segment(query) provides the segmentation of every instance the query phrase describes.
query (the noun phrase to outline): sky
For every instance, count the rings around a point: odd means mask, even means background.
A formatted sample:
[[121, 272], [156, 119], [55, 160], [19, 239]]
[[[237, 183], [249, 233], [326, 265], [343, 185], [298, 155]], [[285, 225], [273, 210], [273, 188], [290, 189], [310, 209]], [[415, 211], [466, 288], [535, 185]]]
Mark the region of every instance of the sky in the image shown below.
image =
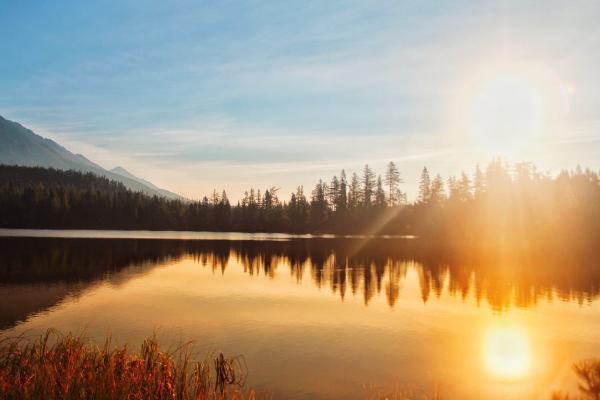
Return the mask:
[[507, 161], [531, 161], [550, 174], [579, 164], [600, 170], [600, 1], [308, 1], [63, 1], [41, 2], [0, 0], [0, 115], [20, 123], [109, 169], [119, 165], [135, 174], [194, 200], [222, 188], [235, 200], [248, 188], [280, 187], [283, 199], [300, 184], [309, 190], [319, 178], [328, 180], [345, 167], [347, 173], [359, 172], [366, 163], [383, 175], [387, 161], [395, 161], [404, 176], [403, 189], [413, 198], [422, 166], [446, 178], [502, 155]]

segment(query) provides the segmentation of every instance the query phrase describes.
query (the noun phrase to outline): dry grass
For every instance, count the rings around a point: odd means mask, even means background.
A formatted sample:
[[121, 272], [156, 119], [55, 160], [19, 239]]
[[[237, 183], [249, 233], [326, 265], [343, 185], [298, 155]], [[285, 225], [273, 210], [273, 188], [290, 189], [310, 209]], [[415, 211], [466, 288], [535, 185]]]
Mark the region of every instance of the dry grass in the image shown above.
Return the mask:
[[185, 400], [200, 399], [205, 400], [220, 399], [256, 399], [256, 393], [242, 389], [245, 372], [245, 366], [240, 358], [226, 359], [223, 355], [200, 362], [192, 362], [188, 346], [182, 346], [173, 353], [162, 352], [155, 339], [145, 340], [138, 353], [130, 352], [126, 347], [111, 349], [108, 340], [103, 347], [96, 347], [80, 336], [60, 334], [49, 330], [45, 335], [32, 341], [21, 338], [0, 340], [0, 399], [96, 399], [101, 400], [124, 399], [176, 399]]
[[571, 396], [567, 394], [559, 392], [553, 393], [551, 400], [600, 400], [600, 358], [594, 358], [581, 361], [573, 365], [573, 369], [579, 379], [578, 388], [579, 386], [580, 396]]
[[[243, 389], [246, 370], [243, 358], [226, 358], [221, 354], [201, 362], [193, 362], [188, 345], [181, 346], [172, 353], [162, 351], [155, 339], [146, 339], [138, 352], [129, 352], [126, 347], [111, 348], [109, 340], [101, 347], [93, 346], [83, 337], [70, 334], [64, 335], [50, 329], [46, 334], [32, 341], [21, 338], [0, 340], [0, 399], [16, 399], [72, 400], [81, 399], [108, 400], [118, 399], [237, 400], [254, 400], [258, 397], [254, 391]], [[579, 397], [557, 392], [552, 395], [551, 400], [600, 400], [600, 359], [589, 359], [577, 363], [572, 367], [580, 380]], [[438, 387], [433, 394], [419, 396], [402, 394], [398, 391], [385, 395], [369, 385], [366, 398], [376, 400], [401, 400], [421, 398], [430, 400], [443, 398]]]

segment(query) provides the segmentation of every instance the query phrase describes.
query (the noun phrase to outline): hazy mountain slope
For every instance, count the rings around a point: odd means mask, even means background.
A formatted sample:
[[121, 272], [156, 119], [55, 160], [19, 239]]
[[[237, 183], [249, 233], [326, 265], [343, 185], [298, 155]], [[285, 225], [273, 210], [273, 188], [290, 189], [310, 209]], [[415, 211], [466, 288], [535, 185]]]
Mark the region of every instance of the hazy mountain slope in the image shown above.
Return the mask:
[[6, 119], [0, 116], [0, 164], [13, 165], [49, 167], [66, 170], [70, 169], [79, 171], [90, 172], [122, 183], [129, 189], [163, 197], [181, 199], [179, 195], [157, 187], [149, 182], [133, 176], [121, 168], [126, 174], [117, 173], [108, 171], [79, 154], [72, 153], [52, 140], [42, 137], [18, 123]]
[[128, 171], [122, 167], [118, 166], [108, 171], [120, 175], [126, 178], [134, 180], [155, 190], [160, 192], [166, 197], [181, 198], [183, 199], [180, 195], [158, 187], [152, 183], [142, 178], [136, 176], [132, 174]]
[[11, 164], [27, 166], [35, 166], [52, 167], [62, 169], [67, 169], [104, 170], [98, 165], [93, 163], [80, 154], [73, 154], [52, 140], [41, 137], [30, 130], [15, 122], [4, 119], [0, 115], [0, 162], [7, 164]]

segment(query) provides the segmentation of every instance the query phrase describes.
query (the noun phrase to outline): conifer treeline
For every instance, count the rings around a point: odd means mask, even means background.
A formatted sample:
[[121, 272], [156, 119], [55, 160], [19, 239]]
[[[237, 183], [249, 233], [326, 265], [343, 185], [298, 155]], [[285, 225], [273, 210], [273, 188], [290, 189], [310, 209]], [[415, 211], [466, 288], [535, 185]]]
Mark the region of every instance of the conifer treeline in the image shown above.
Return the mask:
[[495, 160], [482, 170], [478, 166], [471, 175], [464, 173], [444, 181], [440, 175], [431, 176], [427, 168], [423, 168], [419, 184], [418, 198], [410, 204], [401, 188], [401, 175], [394, 163], [390, 162], [383, 177], [377, 176], [367, 164], [359, 175], [355, 173], [348, 177], [344, 171], [327, 182], [320, 180], [309, 194], [300, 185], [288, 200], [282, 201], [276, 187], [261, 191], [250, 188], [236, 205], [231, 205], [225, 192], [214, 191], [210, 199], [205, 197], [200, 201], [189, 202], [153, 197], [130, 191], [121, 184], [92, 174], [31, 167], [0, 166], [0, 226], [15, 228], [73, 228], [150, 229], [312, 233], [407, 234], [464, 240], [503, 242], [519, 241], [525, 244], [559, 235], [597, 241], [600, 228], [600, 181], [597, 173], [588, 169], [562, 172], [556, 177], [541, 173], [528, 162], [509, 166], [500, 160]]

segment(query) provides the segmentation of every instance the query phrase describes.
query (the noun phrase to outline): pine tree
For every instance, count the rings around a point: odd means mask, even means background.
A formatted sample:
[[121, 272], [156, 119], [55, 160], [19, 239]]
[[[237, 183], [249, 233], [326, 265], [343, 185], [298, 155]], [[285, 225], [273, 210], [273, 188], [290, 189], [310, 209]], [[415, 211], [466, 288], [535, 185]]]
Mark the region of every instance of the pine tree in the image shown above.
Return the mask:
[[250, 190], [250, 193], [248, 199], [248, 205], [252, 207], [256, 206], [257, 204], [256, 198], [255, 191], [252, 187]]
[[419, 186], [419, 202], [424, 203], [428, 203], [431, 199], [431, 182], [428, 170], [425, 166], [422, 171]]
[[459, 197], [462, 202], [467, 201], [472, 198], [471, 193], [471, 182], [468, 176], [463, 172], [462, 171], [460, 181], [458, 182], [459, 192]]
[[311, 218], [313, 227], [318, 229], [327, 219], [328, 208], [327, 206], [326, 193], [327, 187], [325, 183], [320, 179], [313, 190], [312, 195], [311, 208], [310, 206], [311, 214]]
[[328, 201], [334, 210], [337, 209], [339, 193], [340, 191], [340, 183], [336, 175], [332, 179], [330, 184], [328, 188]]
[[459, 183], [456, 178], [455, 176], [452, 176], [447, 179], [448, 194], [448, 198], [451, 200], [456, 200], [460, 199], [460, 190]]
[[431, 184], [430, 198], [433, 203], [439, 203], [446, 199], [446, 195], [442, 178], [438, 173]]
[[348, 204], [350, 208], [355, 208], [359, 205], [360, 199], [360, 181], [358, 175], [355, 173], [353, 173], [349, 189], [348, 200]]
[[391, 206], [397, 205], [399, 201], [397, 194], [399, 189], [399, 185], [402, 181], [400, 174], [394, 162], [390, 161], [387, 167], [385, 178], [385, 184], [388, 191], [388, 205]]
[[225, 190], [223, 190], [221, 196], [220, 200], [221, 204], [229, 206], [230, 204]]
[[213, 192], [211, 202], [212, 205], [217, 205], [219, 202], [219, 195], [216, 189], [213, 189]]
[[485, 181], [484, 176], [481, 170], [479, 165], [477, 165], [474, 174], [473, 182], [474, 188], [474, 196], [476, 197], [480, 197], [485, 191]]
[[320, 178], [319, 181], [315, 186], [312, 193], [312, 202], [321, 205], [326, 205], [326, 186]]
[[296, 197], [299, 204], [306, 204], [306, 198], [304, 194], [304, 189], [302, 185], [297, 187]]
[[377, 184], [375, 194], [375, 204], [378, 206], [385, 206], [386, 202], [385, 190], [384, 190], [383, 186], [383, 182], [381, 176], [379, 175], [377, 179]]
[[267, 209], [271, 208], [271, 207], [273, 204], [273, 199], [270, 190], [267, 189], [264, 194], [263, 203], [264, 208]]
[[376, 178], [375, 174], [370, 167], [366, 164], [363, 170], [362, 183], [362, 201], [363, 205], [367, 206], [371, 205], [375, 189], [376, 183]]
[[347, 206], [347, 183], [346, 174], [343, 169], [340, 174], [339, 191], [337, 200], [336, 205], [336, 210], [341, 211], [345, 210]]

